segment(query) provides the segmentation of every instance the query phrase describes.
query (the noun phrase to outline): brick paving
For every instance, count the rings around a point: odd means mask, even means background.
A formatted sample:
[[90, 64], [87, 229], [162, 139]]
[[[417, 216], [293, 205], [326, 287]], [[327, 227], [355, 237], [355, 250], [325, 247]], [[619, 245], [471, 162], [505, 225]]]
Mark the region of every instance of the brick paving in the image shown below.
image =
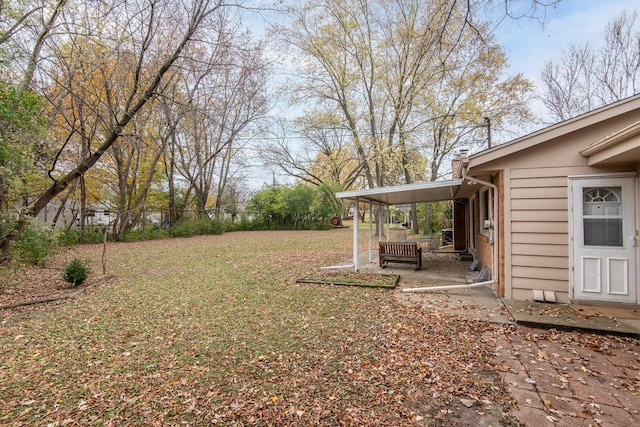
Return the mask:
[[516, 405], [511, 415], [525, 426], [640, 426], [640, 342], [636, 339], [594, 336], [575, 332], [563, 332], [545, 331], [516, 325], [497, 341], [495, 355], [501, 378]]

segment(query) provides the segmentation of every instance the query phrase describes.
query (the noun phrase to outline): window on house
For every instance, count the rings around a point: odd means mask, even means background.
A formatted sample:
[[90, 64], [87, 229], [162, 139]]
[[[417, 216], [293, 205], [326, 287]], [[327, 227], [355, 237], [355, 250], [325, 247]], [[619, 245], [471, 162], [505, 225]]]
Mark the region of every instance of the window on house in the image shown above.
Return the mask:
[[583, 214], [584, 246], [600, 246], [619, 247], [623, 246], [622, 213], [622, 206], [621, 187], [596, 187], [594, 188], [583, 188]]
[[490, 208], [490, 204], [489, 189], [482, 189], [479, 194], [479, 229], [482, 234], [488, 234], [489, 230]]

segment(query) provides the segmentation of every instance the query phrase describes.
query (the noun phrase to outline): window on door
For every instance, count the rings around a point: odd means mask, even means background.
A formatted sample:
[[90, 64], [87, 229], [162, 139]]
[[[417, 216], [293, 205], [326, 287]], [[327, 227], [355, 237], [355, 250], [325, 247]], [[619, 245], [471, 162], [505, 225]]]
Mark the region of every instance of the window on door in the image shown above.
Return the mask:
[[621, 187], [587, 187], [583, 189], [583, 214], [584, 246], [592, 246], [623, 247], [622, 207], [622, 194]]

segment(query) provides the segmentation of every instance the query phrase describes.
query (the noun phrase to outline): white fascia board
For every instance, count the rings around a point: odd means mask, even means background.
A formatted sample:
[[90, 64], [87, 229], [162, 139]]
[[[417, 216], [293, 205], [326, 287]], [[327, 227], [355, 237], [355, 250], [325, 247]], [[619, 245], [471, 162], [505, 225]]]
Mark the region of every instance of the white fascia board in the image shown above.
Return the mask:
[[388, 187], [382, 187], [371, 189], [340, 192], [336, 193], [336, 198], [354, 200], [357, 198], [363, 201], [370, 201], [387, 205], [393, 205], [409, 203], [416, 203], [434, 201], [450, 200], [454, 199], [457, 190], [464, 181], [461, 179], [449, 181], [440, 181], [417, 183]]

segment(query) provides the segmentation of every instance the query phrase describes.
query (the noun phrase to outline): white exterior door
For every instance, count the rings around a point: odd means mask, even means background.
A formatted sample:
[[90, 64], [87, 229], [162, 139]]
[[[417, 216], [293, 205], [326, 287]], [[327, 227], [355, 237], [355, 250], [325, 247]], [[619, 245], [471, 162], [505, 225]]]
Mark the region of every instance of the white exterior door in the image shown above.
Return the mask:
[[637, 239], [635, 225], [635, 186], [633, 177], [604, 177], [583, 177], [570, 179], [570, 190], [572, 287], [571, 298], [578, 300], [593, 300], [630, 303], [636, 303], [637, 293], [636, 264], [636, 243]]

